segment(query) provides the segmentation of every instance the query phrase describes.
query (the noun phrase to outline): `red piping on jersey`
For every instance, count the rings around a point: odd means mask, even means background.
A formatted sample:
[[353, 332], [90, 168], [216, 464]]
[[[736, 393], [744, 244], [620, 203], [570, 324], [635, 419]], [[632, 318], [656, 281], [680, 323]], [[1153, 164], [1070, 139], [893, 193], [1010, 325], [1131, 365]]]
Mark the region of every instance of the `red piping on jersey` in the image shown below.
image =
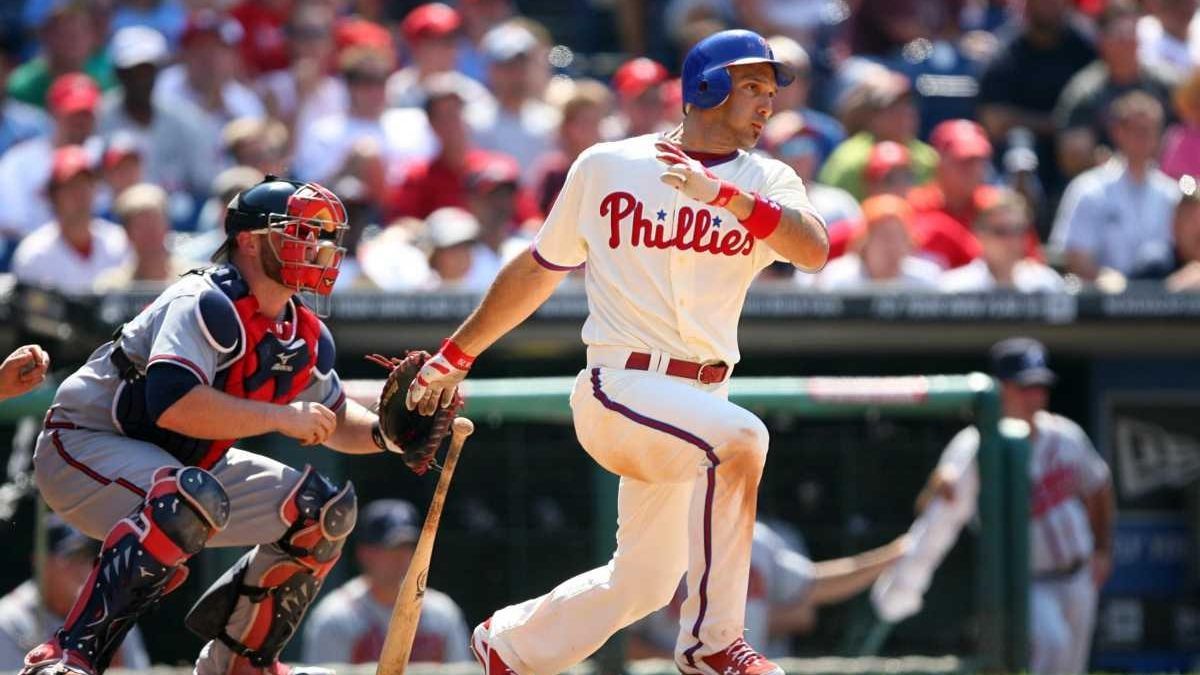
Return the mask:
[[50, 437], [60, 457], [70, 466], [80, 471], [96, 482], [104, 486], [115, 483], [135, 494], [141, 498], [145, 498], [145, 492], [129, 481], [123, 478], [110, 479], [102, 475], [70, 455], [61, 441], [58, 431], [54, 431]]

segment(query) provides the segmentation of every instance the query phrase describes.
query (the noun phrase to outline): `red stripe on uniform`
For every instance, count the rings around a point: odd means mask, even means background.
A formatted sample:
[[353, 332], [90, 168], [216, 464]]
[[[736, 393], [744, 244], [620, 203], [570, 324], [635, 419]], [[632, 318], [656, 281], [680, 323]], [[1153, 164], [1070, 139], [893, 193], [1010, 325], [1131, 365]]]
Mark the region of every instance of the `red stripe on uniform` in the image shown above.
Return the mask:
[[[56, 430], [51, 437], [53, 443], [60, 457], [69, 465], [85, 474], [90, 478], [102, 485], [107, 486], [115, 481], [107, 478], [73, 457], [68, 452], [61, 441], [59, 434]], [[115, 482], [143, 499], [146, 493], [124, 478], [118, 478]]]

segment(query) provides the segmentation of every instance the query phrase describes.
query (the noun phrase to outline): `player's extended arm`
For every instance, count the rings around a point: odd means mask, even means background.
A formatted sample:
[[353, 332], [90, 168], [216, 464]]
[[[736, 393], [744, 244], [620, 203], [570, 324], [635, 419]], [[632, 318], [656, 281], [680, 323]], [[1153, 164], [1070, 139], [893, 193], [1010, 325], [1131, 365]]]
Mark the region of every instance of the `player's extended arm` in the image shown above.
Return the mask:
[[[209, 439], [243, 438], [270, 432], [279, 432], [308, 444], [322, 443], [334, 429], [336, 419], [332, 411], [317, 403], [294, 403], [286, 406], [234, 397], [209, 386], [197, 383], [157, 416], [157, 426], [194, 438]], [[152, 366], [148, 379], [153, 377], [156, 369]]]
[[445, 407], [477, 356], [526, 319], [550, 297], [567, 272], [549, 269], [538, 262], [530, 251], [526, 251], [504, 266], [478, 306], [457, 330], [446, 341], [439, 352], [426, 362], [408, 392], [407, 403], [410, 409], [417, 408], [422, 414], [430, 414], [439, 404]]
[[324, 445], [339, 452], [347, 454], [375, 454], [383, 451], [375, 442], [372, 431], [378, 419], [376, 414], [357, 402], [347, 398], [344, 405], [336, 411], [337, 426], [325, 441]]
[[1093, 536], [1094, 546], [1093, 578], [1097, 586], [1103, 585], [1112, 570], [1113, 530], [1116, 510], [1115, 493], [1111, 479], [1102, 486], [1083, 498]]
[[[825, 264], [828, 258], [830, 246], [827, 230], [822, 222], [811, 214], [781, 205], [782, 214], [778, 226], [763, 241], [795, 266], [807, 272], [818, 272]], [[756, 206], [756, 196], [740, 191], [731, 200], [726, 208], [742, 222], [750, 217]]]

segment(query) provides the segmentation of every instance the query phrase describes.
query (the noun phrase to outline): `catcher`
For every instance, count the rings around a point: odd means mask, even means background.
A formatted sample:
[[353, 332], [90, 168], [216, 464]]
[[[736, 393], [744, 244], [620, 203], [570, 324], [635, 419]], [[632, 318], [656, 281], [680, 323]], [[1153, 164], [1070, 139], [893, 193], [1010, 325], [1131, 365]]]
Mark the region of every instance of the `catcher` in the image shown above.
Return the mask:
[[[453, 414], [421, 418], [384, 406], [390, 415], [383, 427], [375, 414], [345, 397], [336, 370], [334, 341], [324, 323], [296, 295], [300, 290], [327, 297], [337, 279], [347, 225], [344, 206], [332, 192], [314, 183], [303, 184], [269, 177], [232, 199], [225, 220], [226, 240], [213, 257], [216, 266], [186, 274], [92, 354], [88, 362], [62, 384], [46, 417], [34, 455], [37, 485], [49, 506], [67, 521], [104, 544], [90, 576], [61, 629], [26, 656], [23, 673], [101, 673], [138, 617], [187, 577], [187, 560], [206, 546], [254, 546], [189, 610], [186, 626], [208, 640], [195, 663], [198, 675], [301, 672], [277, 661], [339, 555], [357, 516], [353, 485], [336, 485], [307, 466], [302, 471], [232, 446], [240, 438], [271, 432], [350, 454], [396, 451], [416, 473], [425, 472]], [[417, 353], [398, 363], [387, 389], [405, 388], [427, 354]]]

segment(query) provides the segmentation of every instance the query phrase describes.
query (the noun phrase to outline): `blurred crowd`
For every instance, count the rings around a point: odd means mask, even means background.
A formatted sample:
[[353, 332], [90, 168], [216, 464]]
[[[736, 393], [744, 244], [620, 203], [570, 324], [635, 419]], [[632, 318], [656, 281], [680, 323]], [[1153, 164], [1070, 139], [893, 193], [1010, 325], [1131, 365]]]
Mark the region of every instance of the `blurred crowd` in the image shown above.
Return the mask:
[[801, 288], [1061, 291], [1090, 286], [1117, 293], [1131, 280], [1158, 280], [1171, 290], [1200, 290], [1200, 37], [1199, 0], [632, 0], [605, 11], [621, 58], [592, 58], [557, 40], [536, 12], [510, 0], [460, 0], [451, 4], [382, 0], [12, 0], [0, 10], [0, 268], [22, 282], [79, 294], [167, 282], [204, 263], [221, 242], [223, 210], [233, 195], [271, 173], [322, 182], [346, 201], [352, 228], [338, 290], [485, 289], [506, 259], [527, 247], [577, 155], [593, 143], [672, 129], [682, 117], [678, 58], [693, 42], [723, 27], [745, 26], [769, 36], [775, 54], [798, 72], [796, 84], [780, 90], [758, 149], [794, 167], [829, 226], [834, 257], [820, 274], [801, 274], [782, 264], [764, 271], [763, 278]]

